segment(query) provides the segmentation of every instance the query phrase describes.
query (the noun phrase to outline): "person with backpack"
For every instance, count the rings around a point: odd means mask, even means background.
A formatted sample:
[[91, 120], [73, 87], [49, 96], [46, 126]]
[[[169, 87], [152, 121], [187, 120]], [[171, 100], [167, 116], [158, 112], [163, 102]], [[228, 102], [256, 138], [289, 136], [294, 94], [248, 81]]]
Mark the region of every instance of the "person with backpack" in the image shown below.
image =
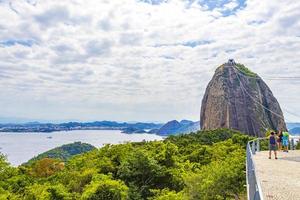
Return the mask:
[[274, 151], [275, 159], [277, 159], [277, 142], [275, 133], [272, 131], [269, 137], [269, 159], [271, 159], [271, 152]]

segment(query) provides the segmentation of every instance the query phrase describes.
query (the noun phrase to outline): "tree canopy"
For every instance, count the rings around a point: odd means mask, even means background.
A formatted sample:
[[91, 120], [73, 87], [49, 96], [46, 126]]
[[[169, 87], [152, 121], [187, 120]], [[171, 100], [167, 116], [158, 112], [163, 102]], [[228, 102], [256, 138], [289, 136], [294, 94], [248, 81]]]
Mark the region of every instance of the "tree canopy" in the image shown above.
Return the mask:
[[63, 157], [54, 158], [44, 157], [37, 158], [26, 164], [15, 168], [9, 165], [3, 155], [0, 156], [0, 199], [23, 199], [27, 200], [42, 199], [75, 199], [92, 200], [97, 199], [128, 200], [142, 200], [146, 199], [153, 200], [235, 199], [245, 194], [245, 149], [247, 141], [251, 138], [236, 131], [224, 129], [209, 131], [201, 131], [194, 133], [169, 137], [162, 141], [138, 142], [115, 145], [107, 145], [102, 148], [93, 150], [67, 159]]

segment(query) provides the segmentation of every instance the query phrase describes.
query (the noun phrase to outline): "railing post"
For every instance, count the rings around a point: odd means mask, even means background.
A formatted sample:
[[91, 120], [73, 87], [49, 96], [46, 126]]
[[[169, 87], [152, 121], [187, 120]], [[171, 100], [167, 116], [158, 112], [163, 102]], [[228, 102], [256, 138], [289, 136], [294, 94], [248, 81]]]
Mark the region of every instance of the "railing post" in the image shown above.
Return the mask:
[[250, 158], [250, 151], [251, 151], [250, 147], [250, 143], [248, 142], [246, 149], [246, 176], [247, 190], [247, 194], [248, 200], [250, 200], [251, 197], [250, 192], [250, 179], [249, 181], [250, 175], [250, 161], [251, 163]]
[[291, 150], [295, 150], [294, 139], [295, 138], [291, 138], [291, 145], [290, 143], [291, 147], [290, 148]]
[[261, 151], [260, 150], [260, 141], [261, 140], [257, 139], [257, 152]]
[[252, 150], [251, 148], [252, 152], [253, 156], [255, 153], [255, 141], [253, 141], [251, 145]]
[[256, 190], [254, 196], [254, 200], [260, 200], [259, 192], [260, 191]]

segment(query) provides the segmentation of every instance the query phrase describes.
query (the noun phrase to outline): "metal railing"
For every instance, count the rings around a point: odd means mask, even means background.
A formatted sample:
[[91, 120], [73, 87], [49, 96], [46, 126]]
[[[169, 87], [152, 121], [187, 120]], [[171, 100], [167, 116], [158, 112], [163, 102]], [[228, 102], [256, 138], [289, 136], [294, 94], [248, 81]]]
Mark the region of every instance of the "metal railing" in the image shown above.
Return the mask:
[[[257, 175], [256, 177], [255, 164], [253, 158], [254, 155], [261, 150], [261, 141], [268, 139], [266, 138], [258, 138], [248, 142], [247, 146], [246, 155], [246, 174], [247, 188], [247, 192], [248, 200], [263, 200], [263, 196], [261, 187]], [[294, 150], [296, 149], [296, 145], [300, 140], [300, 136], [290, 136], [289, 141], [289, 146], [290, 150]]]
[[248, 142], [247, 146], [246, 155], [246, 174], [247, 188], [247, 192], [248, 200], [263, 200], [263, 197], [261, 188], [259, 180], [258, 180], [256, 175], [255, 166], [253, 158], [253, 155], [257, 152], [255, 151], [260, 151], [260, 140], [262, 140], [262, 138], [259, 138]]
[[290, 147], [290, 150], [295, 150], [296, 148], [297, 143], [300, 141], [300, 136], [290, 136], [290, 140], [289, 138], [290, 141], [289, 143]]

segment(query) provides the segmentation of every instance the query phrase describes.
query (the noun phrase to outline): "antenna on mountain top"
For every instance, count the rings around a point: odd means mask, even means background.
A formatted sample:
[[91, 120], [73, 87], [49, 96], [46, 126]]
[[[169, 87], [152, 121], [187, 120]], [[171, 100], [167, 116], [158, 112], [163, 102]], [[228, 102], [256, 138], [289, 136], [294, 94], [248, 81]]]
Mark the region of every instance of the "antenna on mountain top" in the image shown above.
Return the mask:
[[235, 63], [234, 58], [233, 60], [232, 58], [228, 60], [228, 64], [231, 65], [235, 65]]

